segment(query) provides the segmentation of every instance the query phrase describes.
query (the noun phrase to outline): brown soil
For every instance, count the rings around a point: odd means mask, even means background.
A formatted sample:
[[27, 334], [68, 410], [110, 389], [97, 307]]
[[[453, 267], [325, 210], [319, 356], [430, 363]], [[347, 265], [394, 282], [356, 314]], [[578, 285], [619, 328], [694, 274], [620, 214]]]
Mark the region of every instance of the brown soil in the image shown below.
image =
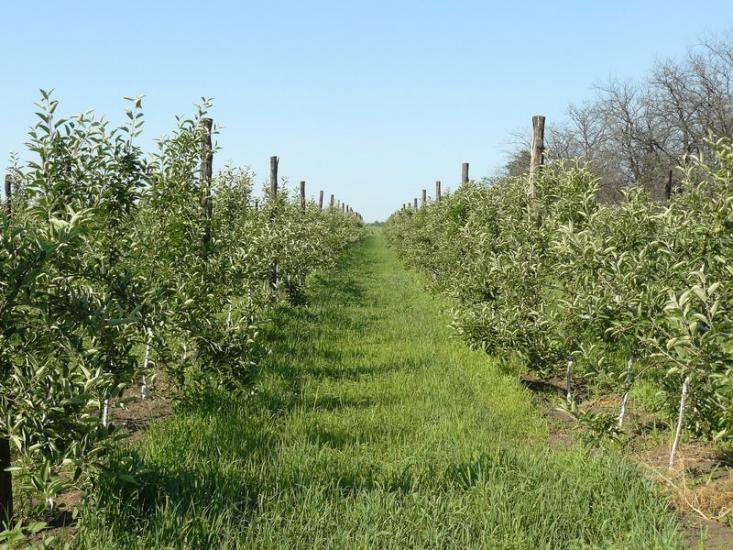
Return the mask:
[[[123, 399], [111, 402], [110, 411], [110, 423], [120, 427], [127, 436], [125, 442], [130, 445], [138, 443], [145, 435], [151, 423], [173, 415], [172, 402], [164, 397], [162, 388], [158, 392], [152, 391], [150, 397], [144, 400], [140, 399], [140, 386], [128, 388]], [[76, 520], [73, 510], [80, 504], [83, 494], [77, 489], [63, 492], [57, 499], [54, 515], [46, 519], [48, 528], [32, 537], [28, 542], [33, 545], [39, 545], [47, 538], [54, 537], [56, 543], [63, 542], [71, 543], [75, 534]]]
[[565, 412], [553, 407], [545, 407], [544, 414], [548, 421], [549, 435], [550, 445], [555, 448], [567, 448], [572, 446], [576, 440], [576, 435], [573, 431], [576, 424], [574, 419]]
[[145, 400], [140, 399], [140, 387], [135, 387], [128, 390], [128, 395], [133, 397], [125, 399], [125, 403], [111, 409], [111, 422], [121, 427], [129, 436], [128, 441], [132, 444], [137, 443], [146, 433], [150, 423], [171, 416], [173, 412], [172, 403], [159, 394], [155, 393]]

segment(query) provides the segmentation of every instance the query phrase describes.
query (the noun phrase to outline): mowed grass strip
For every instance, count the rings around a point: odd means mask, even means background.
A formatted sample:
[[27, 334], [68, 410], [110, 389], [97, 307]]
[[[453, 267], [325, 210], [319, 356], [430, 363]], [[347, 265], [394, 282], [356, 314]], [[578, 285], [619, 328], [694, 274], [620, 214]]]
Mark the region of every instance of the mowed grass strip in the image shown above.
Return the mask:
[[451, 334], [441, 301], [423, 291], [413, 275], [404, 270], [377, 231], [346, 255], [335, 270], [315, 278], [305, 306], [280, 308], [267, 332], [274, 349], [260, 373], [255, 395], [245, 399], [212, 392], [201, 405], [185, 407], [172, 419], [155, 425], [139, 448], [135, 468], [144, 467], [139, 488], [113, 479], [102, 483], [84, 511], [78, 540], [81, 546], [100, 548], [582, 548], [590, 547], [673, 548], [680, 546], [679, 526], [666, 498], [631, 465], [617, 455], [591, 454], [580, 448], [550, 449], [546, 424], [515, 377], [503, 374], [484, 353], [469, 350]]

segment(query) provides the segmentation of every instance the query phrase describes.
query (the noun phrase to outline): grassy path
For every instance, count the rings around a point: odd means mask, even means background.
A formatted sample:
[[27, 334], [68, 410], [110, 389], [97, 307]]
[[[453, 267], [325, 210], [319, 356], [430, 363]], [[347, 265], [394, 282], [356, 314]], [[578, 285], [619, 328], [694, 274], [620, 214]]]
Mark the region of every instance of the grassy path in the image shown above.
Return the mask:
[[113, 484], [101, 488], [96, 512], [88, 511], [81, 529], [81, 543], [90, 547], [403, 548], [557, 548], [580, 547], [673, 548], [679, 545], [677, 522], [654, 487], [618, 457], [593, 457], [578, 449], [550, 450], [546, 425], [514, 378], [502, 374], [483, 353], [469, 351], [452, 337], [440, 305], [403, 269], [377, 233], [349, 253], [335, 270], [316, 279], [308, 297], [309, 306], [279, 310], [269, 335], [275, 347], [260, 376], [256, 394], [247, 400], [215, 394], [203, 404], [153, 428], [138, 452], [146, 471], [143, 487], [133, 490]]

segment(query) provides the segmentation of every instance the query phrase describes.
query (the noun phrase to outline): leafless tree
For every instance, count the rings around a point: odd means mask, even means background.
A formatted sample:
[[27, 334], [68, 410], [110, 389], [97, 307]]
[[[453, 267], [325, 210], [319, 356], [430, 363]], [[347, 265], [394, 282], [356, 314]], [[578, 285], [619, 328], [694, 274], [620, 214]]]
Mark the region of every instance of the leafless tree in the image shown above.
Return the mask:
[[601, 180], [601, 197], [610, 200], [618, 199], [620, 189], [632, 185], [644, 186], [655, 198], [664, 199], [669, 171], [688, 162], [691, 155], [709, 154], [708, 136], [733, 136], [733, 33], [720, 38], [710, 39], [691, 49], [683, 60], [662, 60], [655, 65], [647, 78], [640, 82], [612, 80], [597, 89], [596, 96], [589, 103], [569, 108], [567, 121], [561, 126], [548, 126], [548, 152], [551, 158], [579, 158], [587, 160]]

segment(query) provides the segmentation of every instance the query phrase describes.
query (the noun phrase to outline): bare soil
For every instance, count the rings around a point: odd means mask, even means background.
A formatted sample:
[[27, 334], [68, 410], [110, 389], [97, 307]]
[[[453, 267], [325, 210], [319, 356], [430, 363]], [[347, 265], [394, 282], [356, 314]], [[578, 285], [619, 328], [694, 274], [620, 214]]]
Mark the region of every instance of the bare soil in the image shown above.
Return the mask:
[[[163, 391], [152, 391], [150, 396], [144, 400], [140, 398], [140, 386], [128, 388], [123, 399], [111, 402], [110, 413], [110, 423], [116, 425], [127, 435], [125, 442], [129, 445], [134, 445], [144, 437], [151, 423], [168, 417], [173, 414], [173, 407], [171, 401], [165, 398]], [[74, 511], [81, 501], [83, 496], [81, 491], [75, 489], [64, 492], [58, 496], [53, 514], [46, 518], [48, 527], [29, 540], [30, 544], [36, 545], [53, 536], [56, 542], [72, 542], [76, 528], [76, 518]]]

